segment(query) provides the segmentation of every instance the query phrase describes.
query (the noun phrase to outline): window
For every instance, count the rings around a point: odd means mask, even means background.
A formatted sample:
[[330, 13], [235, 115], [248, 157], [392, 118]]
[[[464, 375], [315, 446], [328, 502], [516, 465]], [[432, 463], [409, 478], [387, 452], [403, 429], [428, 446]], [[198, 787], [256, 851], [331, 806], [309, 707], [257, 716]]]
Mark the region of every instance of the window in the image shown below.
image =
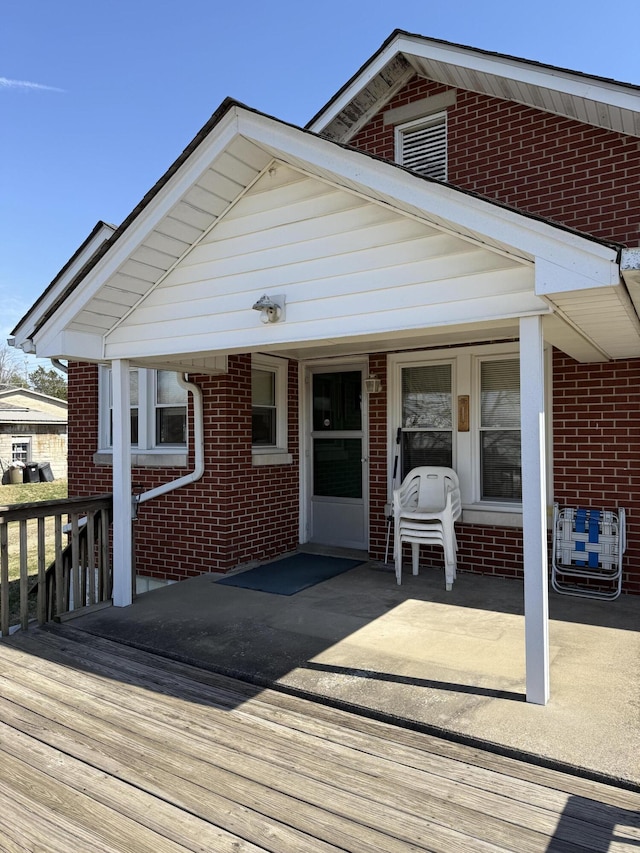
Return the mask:
[[251, 381], [252, 405], [252, 451], [254, 464], [274, 464], [292, 461], [287, 451], [287, 419], [288, 411], [287, 407], [288, 391], [287, 383], [288, 363], [285, 359], [256, 354], [252, 358]]
[[252, 446], [257, 447], [277, 447], [277, 417], [276, 394], [276, 372], [270, 369], [252, 368]]
[[[187, 392], [178, 383], [177, 374], [171, 371], [142, 369], [130, 369], [131, 422], [131, 439], [133, 448], [147, 452], [170, 447], [186, 448], [187, 438]], [[101, 448], [110, 449], [113, 444], [113, 389], [111, 369], [102, 368], [100, 376], [100, 402], [101, 426], [99, 439]]]
[[26, 465], [31, 461], [31, 439], [20, 436], [12, 437], [12, 462], [20, 462]]
[[156, 446], [176, 444], [186, 444], [186, 431], [187, 427], [186, 412], [187, 392], [178, 382], [178, 374], [168, 371], [157, 371], [155, 377], [155, 442]]
[[[513, 344], [505, 343], [418, 353], [390, 354], [388, 361], [390, 388], [389, 423], [390, 469], [397, 449], [400, 458], [395, 486], [414, 467], [425, 465], [453, 467], [460, 477], [465, 516], [469, 520], [490, 523], [501, 514], [499, 523], [516, 523], [521, 511], [522, 491], [520, 425], [520, 373], [518, 353]], [[458, 424], [458, 397], [470, 404], [468, 428]], [[401, 428], [400, 441], [396, 446], [397, 428]], [[552, 491], [551, 476], [548, 470], [548, 488]], [[550, 359], [547, 355], [547, 372], [550, 372]], [[547, 429], [549, 447], [551, 438]]]
[[403, 367], [401, 373], [402, 395], [402, 474], [403, 478], [412, 468], [422, 465], [453, 466], [452, 364], [431, 364], [427, 365]]
[[443, 181], [447, 179], [447, 128], [446, 111], [431, 116], [396, 126], [395, 133], [396, 161], [402, 165], [421, 175]]
[[480, 365], [480, 411], [479, 440], [481, 484], [481, 500], [521, 501], [520, 402], [519, 359], [508, 360], [482, 361]]

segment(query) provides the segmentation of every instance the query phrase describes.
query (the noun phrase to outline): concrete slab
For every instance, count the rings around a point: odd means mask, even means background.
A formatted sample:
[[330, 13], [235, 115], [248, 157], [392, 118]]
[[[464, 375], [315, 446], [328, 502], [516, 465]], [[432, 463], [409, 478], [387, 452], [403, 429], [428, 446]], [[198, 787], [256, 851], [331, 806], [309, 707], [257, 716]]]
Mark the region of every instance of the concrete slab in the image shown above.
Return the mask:
[[525, 703], [523, 588], [521, 582], [461, 574], [450, 593], [445, 592], [441, 570], [424, 570], [418, 578], [406, 573], [400, 588], [388, 567], [370, 562], [293, 596], [274, 595], [216, 584], [219, 575], [206, 575], [144, 594], [128, 608], [112, 608], [74, 619], [74, 627], [173, 656], [262, 684], [273, 683], [431, 729], [450, 736], [491, 744], [507, 752], [525, 753], [544, 761], [564, 763], [589, 774], [640, 786], [640, 598], [625, 596], [612, 603], [550, 595], [551, 700], [545, 708]]

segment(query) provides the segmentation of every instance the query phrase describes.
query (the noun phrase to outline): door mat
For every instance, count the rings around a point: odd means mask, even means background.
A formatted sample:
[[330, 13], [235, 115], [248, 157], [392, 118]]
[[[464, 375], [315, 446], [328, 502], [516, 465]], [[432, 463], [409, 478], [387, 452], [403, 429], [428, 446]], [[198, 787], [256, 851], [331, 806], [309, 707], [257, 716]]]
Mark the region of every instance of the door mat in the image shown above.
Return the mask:
[[341, 558], [304, 553], [306, 554], [297, 554], [230, 576], [223, 577], [215, 583], [282, 595], [291, 595], [322, 582], [362, 564], [362, 560]]

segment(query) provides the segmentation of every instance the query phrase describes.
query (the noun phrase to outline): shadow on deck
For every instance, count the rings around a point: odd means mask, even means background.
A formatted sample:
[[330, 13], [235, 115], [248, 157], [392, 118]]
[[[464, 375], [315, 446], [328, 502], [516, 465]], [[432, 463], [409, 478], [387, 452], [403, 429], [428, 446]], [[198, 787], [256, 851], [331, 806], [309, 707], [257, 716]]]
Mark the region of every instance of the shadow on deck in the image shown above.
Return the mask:
[[250, 682], [259, 687], [270, 686], [372, 716], [511, 755], [525, 755], [539, 763], [571, 767], [594, 778], [613, 779], [640, 786], [638, 707], [640, 678], [640, 598], [625, 596], [612, 604], [550, 595], [551, 702], [543, 708], [525, 703], [523, 592], [521, 582], [461, 574], [451, 593], [444, 592], [441, 570], [406, 576], [400, 588], [388, 568], [370, 562], [290, 597], [216, 584], [219, 575], [202, 576], [140, 596], [130, 608], [105, 610], [73, 620], [75, 628]]

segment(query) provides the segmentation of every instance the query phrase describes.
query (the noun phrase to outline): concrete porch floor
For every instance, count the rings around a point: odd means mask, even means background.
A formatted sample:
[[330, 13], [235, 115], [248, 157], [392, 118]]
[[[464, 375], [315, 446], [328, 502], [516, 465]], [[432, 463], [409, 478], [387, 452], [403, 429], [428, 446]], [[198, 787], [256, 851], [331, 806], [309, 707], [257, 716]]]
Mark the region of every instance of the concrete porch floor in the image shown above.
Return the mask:
[[343, 574], [289, 597], [216, 584], [221, 575], [206, 575], [146, 593], [127, 608], [110, 608], [73, 619], [74, 627], [264, 685], [274, 684], [411, 725], [426, 727], [429, 731], [546, 763], [559, 764], [640, 790], [640, 597], [624, 596], [610, 603], [550, 594], [551, 699], [546, 708], [525, 703], [523, 583], [460, 573], [452, 592], [445, 592], [442, 569], [423, 570], [417, 578], [405, 572], [399, 588], [390, 567], [369, 561]]

